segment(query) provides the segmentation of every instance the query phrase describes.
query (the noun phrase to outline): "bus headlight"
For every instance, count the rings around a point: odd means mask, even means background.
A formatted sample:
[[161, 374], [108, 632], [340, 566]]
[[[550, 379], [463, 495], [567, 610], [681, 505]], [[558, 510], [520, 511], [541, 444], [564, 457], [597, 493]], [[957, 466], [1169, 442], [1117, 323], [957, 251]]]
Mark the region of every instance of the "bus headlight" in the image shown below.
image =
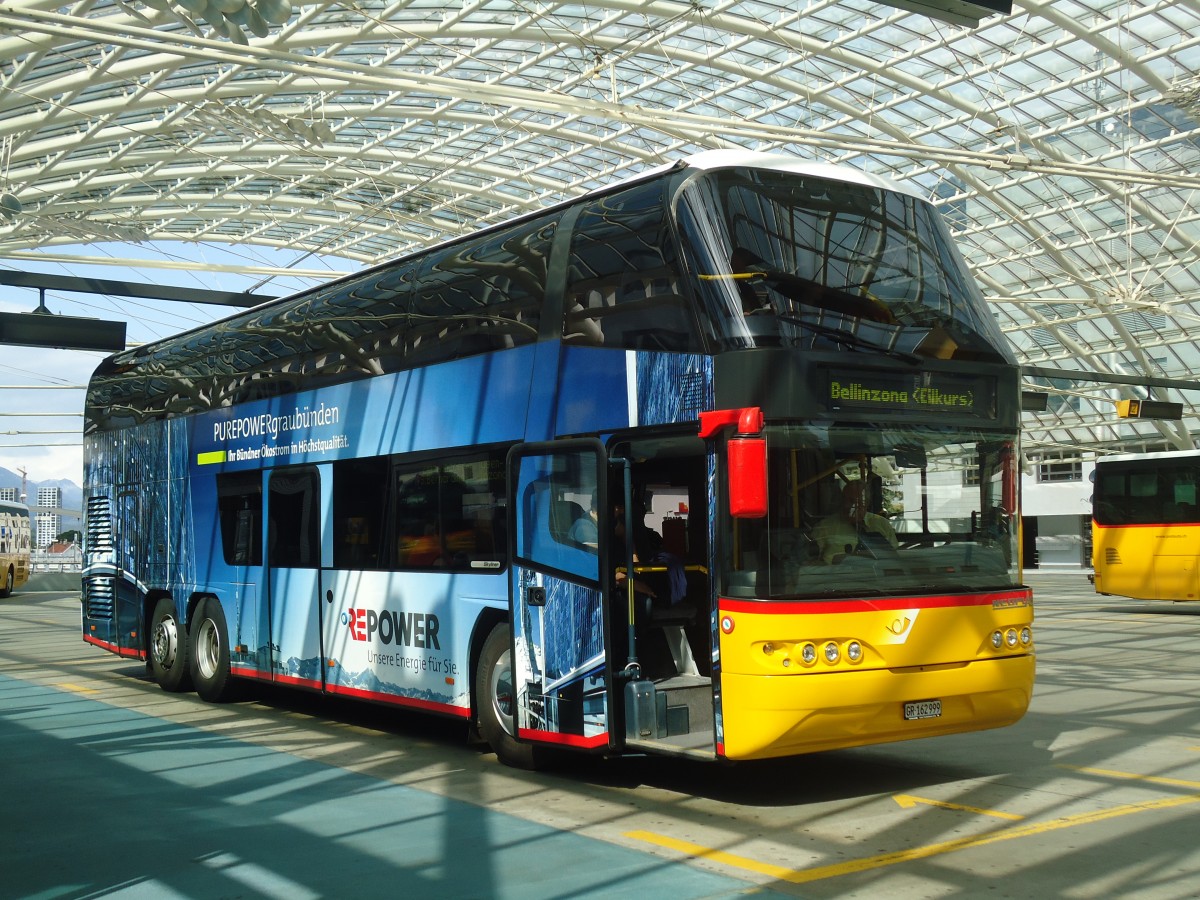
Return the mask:
[[991, 642], [993, 647], [998, 650], [1003, 646], [1003, 634], [998, 630], [991, 635]]
[[826, 660], [829, 664], [833, 664], [837, 663], [840, 657], [840, 651], [838, 645], [834, 642], [831, 641], [826, 644], [824, 648], [824, 655]]
[[846, 654], [847, 658], [850, 662], [855, 663], [861, 660], [863, 654], [861, 644], [857, 641], [851, 641], [846, 648]]
[[1009, 628], [1005, 635], [1005, 640], [1009, 648], [1015, 648], [1018, 643], [1018, 637], [1016, 629]]
[[1020, 640], [1022, 645], [1029, 646], [1032, 640], [1031, 630], [1027, 625], [1020, 630]]
[[816, 661], [817, 653], [815, 646], [811, 643], [807, 643], [802, 647], [801, 654], [801, 660], [806, 665], [811, 665]]

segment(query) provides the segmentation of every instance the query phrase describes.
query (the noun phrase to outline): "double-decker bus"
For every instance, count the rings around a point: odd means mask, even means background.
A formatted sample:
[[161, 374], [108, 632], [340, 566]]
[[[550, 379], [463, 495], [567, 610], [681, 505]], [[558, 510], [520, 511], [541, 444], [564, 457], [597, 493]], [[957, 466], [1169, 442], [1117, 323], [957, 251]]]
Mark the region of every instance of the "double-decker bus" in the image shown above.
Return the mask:
[[1016, 551], [1019, 384], [1013, 357], [933, 206], [906, 188], [860, 172], [770, 155], [723, 151], [699, 155], [600, 191], [109, 359], [94, 372], [86, 400], [84, 640], [146, 661], [161, 686], [220, 700], [237, 680], [254, 680], [441, 713], [471, 722], [504, 762], [531, 767], [556, 747], [604, 753], [653, 752], [743, 761], [1007, 725], [1025, 713], [1034, 681], [1031, 590], [1022, 586]]
[[31, 570], [31, 529], [29, 508], [23, 504], [7, 501], [0, 501], [0, 598], [7, 597], [16, 589], [27, 583]]
[[1115, 455], [1098, 459], [1093, 476], [1093, 582], [1097, 593], [1149, 600], [1190, 601], [1200, 599], [1200, 450]]

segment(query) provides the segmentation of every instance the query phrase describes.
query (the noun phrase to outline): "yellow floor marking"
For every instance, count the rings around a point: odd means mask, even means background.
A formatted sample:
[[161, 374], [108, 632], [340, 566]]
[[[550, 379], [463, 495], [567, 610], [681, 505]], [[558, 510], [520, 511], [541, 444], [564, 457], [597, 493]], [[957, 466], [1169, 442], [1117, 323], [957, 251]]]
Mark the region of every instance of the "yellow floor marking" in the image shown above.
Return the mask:
[[694, 857], [712, 860], [733, 867], [768, 875], [782, 881], [799, 884], [881, 868], [899, 863], [987, 845], [998, 842], [1034, 836], [1053, 831], [1095, 823], [1135, 813], [1172, 808], [1200, 801], [1200, 793], [1086, 812], [1038, 823], [1003, 828], [988, 834], [961, 838], [830, 865], [806, 869], [788, 869], [658, 834], [642, 831], [627, 832], [626, 837], [677, 851]]
[[982, 815], [1011, 820], [1022, 820], [1023, 816], [1006, 812], [986, 809], [944, 801], [923, 798], [905, 794], [894, 795], [893, 799], [903, 808], [911, 808], [919, 804], [969, 812]]
[[56, 683], [55, 687], [82, 694], [94, 694], [101, 692], [97, 689], [88, 688], [71, 683]]
[[1200, 782], [1157, 776], [1153, 776], [1089, 767], [1065, 765], [1059, 767], [1081, 773], [1128, 780], [1144, 781], [1150, 783], [1195, 789], [1200, 789]]

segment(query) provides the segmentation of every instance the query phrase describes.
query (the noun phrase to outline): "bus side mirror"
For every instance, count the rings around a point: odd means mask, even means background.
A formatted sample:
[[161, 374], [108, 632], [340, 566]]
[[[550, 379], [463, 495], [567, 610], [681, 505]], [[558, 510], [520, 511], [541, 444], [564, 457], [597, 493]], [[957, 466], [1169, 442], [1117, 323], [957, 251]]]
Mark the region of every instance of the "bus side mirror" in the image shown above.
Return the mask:
[[765, 437], [730, 437], [727, 445], [728, 453], [728, 490], [730, 515], [736, 518], [761, 518], [767, 515], [767, 454]]
[[729, 514], [736, 518], [764, 518], [767, 514], [767, 446], [763, 435], [764, 417], [759, 407], [706, 411], [700, 414], [699, 436], [704, 439], [713, 438], [725, 427], [736, 426], [736, 434], [727, 440]]

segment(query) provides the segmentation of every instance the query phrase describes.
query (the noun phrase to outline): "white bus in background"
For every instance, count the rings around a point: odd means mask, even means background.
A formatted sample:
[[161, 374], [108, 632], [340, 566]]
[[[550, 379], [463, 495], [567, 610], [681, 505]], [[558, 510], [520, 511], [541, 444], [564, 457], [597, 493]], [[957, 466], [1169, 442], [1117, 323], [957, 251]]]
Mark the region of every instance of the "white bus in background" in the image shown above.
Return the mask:
[[31, 522], [29, 509], [25, 505], [7, 501], [0, 501], [0, 597], [7, 597], [17, 588], [25, 584], [29, 577], [31, 569], [30, 559], [31, 547]]

